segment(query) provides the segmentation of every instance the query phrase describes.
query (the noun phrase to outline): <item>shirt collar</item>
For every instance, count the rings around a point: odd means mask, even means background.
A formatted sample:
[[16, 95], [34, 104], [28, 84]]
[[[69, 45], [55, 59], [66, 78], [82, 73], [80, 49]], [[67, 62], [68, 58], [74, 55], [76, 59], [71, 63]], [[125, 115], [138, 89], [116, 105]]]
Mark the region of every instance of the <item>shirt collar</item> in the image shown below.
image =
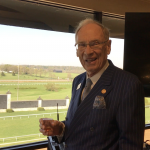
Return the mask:
[[[91, 85], [94, 86], [103, 73], [107, 68], [109, 65], [108, 59], [103, 67], [98, 73], [91, 77], [90, 78], [93, 84]], [[86, 73], [86, 78], [88, 78], [87, 74]]]

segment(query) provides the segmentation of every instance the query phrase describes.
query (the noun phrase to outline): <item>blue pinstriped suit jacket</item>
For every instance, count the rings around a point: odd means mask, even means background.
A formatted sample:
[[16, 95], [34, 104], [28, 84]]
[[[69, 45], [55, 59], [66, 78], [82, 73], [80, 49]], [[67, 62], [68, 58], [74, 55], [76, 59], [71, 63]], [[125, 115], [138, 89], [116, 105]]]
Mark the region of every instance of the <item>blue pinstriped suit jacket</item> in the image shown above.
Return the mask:
[[[114, 66], [109, 59], [109, 66], [102, 75], [83, 102], [79, 106], [82, 91], [84, 87], [86, 78], [86, 72], [76, 77], [73, 82], [72, 92], [72, 96], [66, 119], [65, 124], [65, 136], [66, 150], [143, 150], [143, 141], [145, 121], [145, 114], [144, 101], [143, 88], [140, 82], [137, 77], [130, 73], [124, 71]], [[93, 104], [96, 96], [103, 96], [105, 100], [106, 104], [106, 109], [93, 109]], [[103, 94], [101, 93], [102, 89], [106, 89], [106, 93]], [[81, 82], [81, 87], [77, 91], [77, 87]]]

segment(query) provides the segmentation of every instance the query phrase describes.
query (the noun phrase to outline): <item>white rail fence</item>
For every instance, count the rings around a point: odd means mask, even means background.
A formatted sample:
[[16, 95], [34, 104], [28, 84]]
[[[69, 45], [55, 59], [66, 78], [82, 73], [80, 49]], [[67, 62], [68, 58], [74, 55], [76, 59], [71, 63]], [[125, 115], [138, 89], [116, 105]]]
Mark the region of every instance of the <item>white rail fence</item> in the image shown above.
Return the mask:
[[[37, 133], [39, 134], [34, 134], [26, 135], [18, 136], [10, 137], [0, 138], [0, 145], [5, 145], [19, 143], [27, 142], [32, 141], [46, 140], [48, 138], [46, 137], [45, 137], [41, 134], [43, 133]], [[54, 113], [48, 113], [34, 114], [24, 115], [8, 116], [0, 117], [0, 118], [5, 120], [7, 118], [12, 118], [13, 121], [13, 118], [19, 117], [21, 120], [21, 117], [27, 117], [29, 118], [31, 116], [36, 116], [36, 117], [40, 115], [42, 115], [44, 118], [44, 115], [50, 115], [50, 116], [58, 113], [56, 112], [52, 112]], [[66, 115], [67, 111], [62, 111], [64, 112], [59, 112], [60, 115], [60, 113]], [[22, 140], [25, 138], [27, 138], [26, 140]], [[14, 141], [12, 142], [7, 142], [9, 141]], [[30, 138], [34, 137], [33, 138], [33, 139]]]
[[[0, 117], [0, 119], [6, 120], [4, 119], [8, 118], [12, 118], [13, 121], [13, 118], [20, 117], [20, 119], [23, 117], [28, 117], [29, 118], [31, 116], [36, 116], [36, 117], [40, 115], [42, 115], [44, 118], [44, 115], [50, 115], [50, 116], [54, 114], [57, 114], [57, 112], [52, 112], [54, 113], [45, 113], [35, 114], [23, 115], [9, 116]], [[59, 114], [62, 113], [65, 115], [66, 115], [67, 111], [62, 111], [64, 112], [59, 112]]]
[[[45, 141], [47, 137], [44, 137], [44, 139], [42, 133], [37, 133], [39, 134], [32, 134], [28, 135], [16, 136], [12, 137], [0, 138], [0, 145], [12, 144], [15, 143], [24, 142], [31, 141], [44, 140], [45, 138]], [[13, 141], [14, 142], [5, 143], [6, 140], [15, 140], [15, 142]], [[26, 140], [20, 140], [23, 138], [29, 138]], [[34, 137], [33, 138], [33, 139], [30, 138]], [[35, 138], [36, 136], [36, 140]]]

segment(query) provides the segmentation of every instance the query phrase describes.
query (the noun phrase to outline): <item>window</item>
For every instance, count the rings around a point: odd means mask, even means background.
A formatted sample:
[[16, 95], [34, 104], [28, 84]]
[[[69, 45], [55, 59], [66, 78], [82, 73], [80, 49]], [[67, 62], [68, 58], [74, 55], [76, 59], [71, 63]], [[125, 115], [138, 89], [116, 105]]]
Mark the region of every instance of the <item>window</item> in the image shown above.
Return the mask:
[[[66, 97], [71, 98], [71, 90], [72, 82], [73, 78], [84, 71], [76, 55], [76, 51], [74, 45], [75, 42], [73, 33], [67, 33], [43, 30], [19, 27], [10, 26], [4, 25], [0, 25], [0, 40], [1, 42], [0, 47], [3, 52], [0, 58], [0, 69], [1, 73], [0, 80], [1, 80], [0, 87], [1, 94], [5, 94], [9, 88], [11, 99], [11, 107], [7, 106], [8, 110], [11, 109], [15, 112], [11, 113], [4, 113], [2, 108], [0, 115], [0, 123], [4, 128], [0, 132], [0, 142], [1, 147], [19, 144], [29, 143], [35, 141], [39, 141], [48, 139], [39, 133], [39, 126], [38, 120], [42, 117], [48, 117], [56, 119], [56, 102], [52, 110], [52, 104], [47, 100], [54, 100], [56, 101], [61, 104], [59, 100], [64, 100], [64, 103], [66, 103]], [[123, 59], [123, 40], [112, 38], [112, 49], [113, 53], [109, 57], [118, 67], [122, 68], [123, 64], [122, 57]], [[67, 107], [66, 105], [59, 105], [59, 110], [60, 120], [64, 120], [66, 115]], [[120, 51], [120, 60], [116, 61], [115, 53], [119, 54]], [[119, 49], [114, 48], [119, 41], [120, 45]], [[39, 103], [39, 95], [41, 99], [43, 104], [41, 106]], [[37, 107], [44, 107], [45, 111], [36, 111], [42, 109]]]
[[[71, 96], [72, 81], [74, 77], [84, 71], [76, 56], [76, 51], [74, 46], [75, 42], [74, 37], [74, 30], [75, 26], [81, 19], [94, 17], [92, 12], [78, 11], [43, 5], [12, 0], [12, 2], [8, 3], [6, 1], [2, 1], [0, 5], [0, 11], [2, 11], [0, 18], [0, 39], [1, 43], [0, 46], [2, 53], [0, 57], [0, 96], [2, 96], [0, 102], [0, 122], [3, 129], [0, 132], [0, 147], [3, 147], [35, 142], [46, 140], [48, 138], [39, 133], [39, 118], [46, 117], [57, 119], [57, 105], [58, 103], [59, 120], [64, 120]], [[13, 113], [5, 113], [6, 110]]]

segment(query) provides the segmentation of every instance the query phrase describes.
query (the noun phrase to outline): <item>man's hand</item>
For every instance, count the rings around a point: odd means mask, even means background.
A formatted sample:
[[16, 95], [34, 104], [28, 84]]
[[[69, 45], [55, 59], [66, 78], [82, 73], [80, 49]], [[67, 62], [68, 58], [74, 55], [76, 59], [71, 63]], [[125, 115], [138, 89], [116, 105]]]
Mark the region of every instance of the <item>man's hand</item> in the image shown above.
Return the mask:
[[39, 128], [40, 127], [39, 131], [44, 135], [48, 136], [52, 136], [61, 135], [61, 134], [63, 130], [63, 125], [64, 127], [63, 123], [56, 120], [54, 120], [50, 118], [42, 118], [38, 121], [40, 122]]

